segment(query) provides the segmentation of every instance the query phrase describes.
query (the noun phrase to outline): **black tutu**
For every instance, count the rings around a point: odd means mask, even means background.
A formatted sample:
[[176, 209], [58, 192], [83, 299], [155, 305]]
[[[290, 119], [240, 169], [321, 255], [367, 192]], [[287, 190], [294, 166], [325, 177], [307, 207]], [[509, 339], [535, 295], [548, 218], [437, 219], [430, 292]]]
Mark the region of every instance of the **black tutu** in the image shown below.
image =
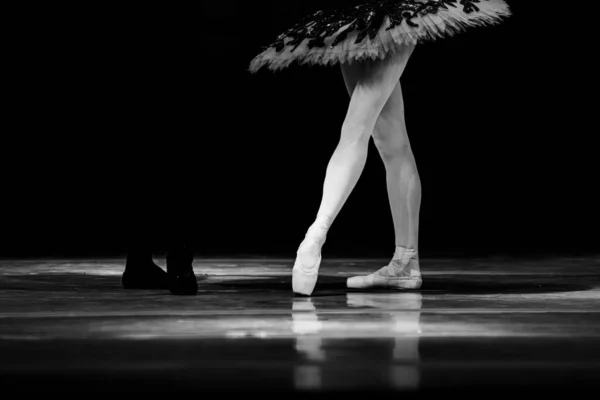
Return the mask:
[[276, 41], [266, 48], [252, 60], [249, 70], [254, 73], [264, 66], [272, 70], [277, 70], [288, 66], [295, 61], [301, 64], [317, 64], [324, 65], [351, 62], [355, 60], [383, 58], [390, 52], [394, 52], [402, 46], [452, 35], [470, 26], [493, 24], [510, 15], [509, 7], [504, 0], [366, 0], [360, 5], [325, 11], [320, 11], [308, 16], [278, 37]]

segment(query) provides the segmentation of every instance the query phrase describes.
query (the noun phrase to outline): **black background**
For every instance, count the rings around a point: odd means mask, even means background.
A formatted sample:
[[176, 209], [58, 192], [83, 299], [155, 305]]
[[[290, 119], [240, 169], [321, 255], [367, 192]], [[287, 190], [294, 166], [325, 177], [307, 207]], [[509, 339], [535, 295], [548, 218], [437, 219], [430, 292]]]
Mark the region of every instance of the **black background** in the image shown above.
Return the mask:
[[[155, 251], [163, 251], [165, 240], [184, 226], [193, 232], [191, 241], [199, 255], [271, 255], [292, 257], [318, 209], [326, 165], [337, 143], [348, 100], [339, 67], [293, 66], [276, 74], [264, 69], [254, 76], [246, 70], [251, 59], [294, 21], [325, 4], [317, 1], [255, 1], [221, 1], [186, 7], [141, 4], [137, 7], [96, 6], [31, 8], [15, 11], [4, 64], [12, 67], [5, 80], [12, 87], [2, 135], [3, 199], [1, 257], [119, 256], [125, 253], [127, 238], [135, 232], [156, 232]], [[497, 26], [473, 29], [454, 37], [417, 46], [401, 80], [406, 106], [407, 126], [423, 185], [420, 237], [420, 256], [500, 254], [578, 254], [597, 251], [597, 152], [592, 142], [598, 127], [583, 121], [595, 114], [595, 102], [585, 98], [594, 92], [587, 74], [593, 53], [580, 50], [573, 37], [585, 37], [585, 27], [558, 22], [554, 10], [523, 1], [510, 3], [514, 15]], [[384, 166], [371, 142], [367, 164], [359, 182], [330, 231], [323, 254], [352, 257], [391, 256], [395, 241], [386, 190]]]

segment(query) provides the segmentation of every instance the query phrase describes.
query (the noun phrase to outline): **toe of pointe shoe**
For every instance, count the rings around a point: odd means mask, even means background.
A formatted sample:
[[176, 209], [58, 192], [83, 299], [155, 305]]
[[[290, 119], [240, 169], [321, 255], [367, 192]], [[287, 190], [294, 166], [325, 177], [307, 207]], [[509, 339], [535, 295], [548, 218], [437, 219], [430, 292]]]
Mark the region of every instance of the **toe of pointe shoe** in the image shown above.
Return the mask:
[[302, 265], [299, 258], [296, 258], [292, 272], [292, 289], [295, 294], [310, 296], [315, 288], [318, 277], [319, 268], [322, 260], [320, 254], [316, 262], [312, 267], [308, 268]]
[[355, 276], [347, 279], [347, 288], [362, 289], [367, 288], [372, 286], [372, 280], [370, 276]]
[[312, 293], [316, 284], [318, 275], [316, 274], [308, 274], [296, 269], [297, 270], [293, 270], [292, 277], [292, 288], [294, 293], [307, 296], [310, 296]]

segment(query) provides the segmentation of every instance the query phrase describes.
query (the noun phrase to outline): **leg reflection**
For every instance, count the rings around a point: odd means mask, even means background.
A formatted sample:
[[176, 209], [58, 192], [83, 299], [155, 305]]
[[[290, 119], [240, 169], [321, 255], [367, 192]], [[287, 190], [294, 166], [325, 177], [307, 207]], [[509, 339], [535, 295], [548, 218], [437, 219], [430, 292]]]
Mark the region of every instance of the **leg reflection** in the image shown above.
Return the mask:
[[[297, 298], [293, 300], [291, 318], [291, 332], [295, 336], [294, 347], [299, 359], [294, 368], [294, 385], [297, 390], [364, 389], [376, 387], [402, 391], [418, 389], [420, 382], [419, 357], [420, 317], [422, 298], [419, 292], [394, 292], [390, 293], [350, 293], [342, 297], [323, 300], [308, 298]], [[321, 305], [327, 305], [327, 312], [323, 313], [317, 308]]]
[[392, 356], [392, 362], [389, 369], [389, 384], [392, 388], [402, 390], [413, 390], [418, 388], [420, 381], [419, 358], [419, 340], [421, 329], [419, 324], [422, 304], [422, 295], [417, 292], [402, 292], [398, 293], [347, 293], [347, 303], [350, 308], [366, 307], [386, 310], [385, 314], [389, 319], [389, 324], [382, 324], [379, 328], [384, 335], [388, 334], [394, 338], [394, 346]]
[[302, 355], [307, 362], [296, 366], [294, 369], [294, 385], [296, 389], [309, 390], [317, 390], [322, 388], [321, 366], [318, 363], [325, 360], [325, 354], [322, 348], [323, 337], [320, 334], [323, 326], [323, 322], [319, 320], [316, 309], [310, 298], [294, 299], [292, 306], [292, 331], [296, 336], [295, 349], [298, 354]]

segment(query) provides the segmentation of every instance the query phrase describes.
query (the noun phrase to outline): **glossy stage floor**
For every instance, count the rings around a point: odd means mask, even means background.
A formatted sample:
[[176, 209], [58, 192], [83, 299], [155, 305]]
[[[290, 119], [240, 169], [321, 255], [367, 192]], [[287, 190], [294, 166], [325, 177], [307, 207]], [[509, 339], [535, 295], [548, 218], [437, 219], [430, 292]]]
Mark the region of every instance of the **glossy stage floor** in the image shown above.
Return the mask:
[[231, 393], [296, 394], [308, 398], [318, 394], [356, 394], [406, 396], [432, 393], [489, 395], [505, 389], [516, 396], [531, 388], [537, 393], [552, 393], [564, 389], [571, 393], [600, 387], [600, 256], [579, 258], [496, 259], [423, 259], [424, 285], [420, 291], [394, 292], [363, 292], [344, 289], [345, 277], [378, 269], [386, 260], [324, 260], [318, 286], [312, 298], [294, 297], [291, 292], [291, 260], [265, 259], [197, 259], [194, 264], [197, 274], [204, 274], [197, 297], [177, 297], [165, 291], [122, 290], [120, 281], [124, 260], [40, 260], [0, 261], [0, 375], [2, 392], [86, 391], [87, 395], [113, 391], [194, 391], [218, 395]]

